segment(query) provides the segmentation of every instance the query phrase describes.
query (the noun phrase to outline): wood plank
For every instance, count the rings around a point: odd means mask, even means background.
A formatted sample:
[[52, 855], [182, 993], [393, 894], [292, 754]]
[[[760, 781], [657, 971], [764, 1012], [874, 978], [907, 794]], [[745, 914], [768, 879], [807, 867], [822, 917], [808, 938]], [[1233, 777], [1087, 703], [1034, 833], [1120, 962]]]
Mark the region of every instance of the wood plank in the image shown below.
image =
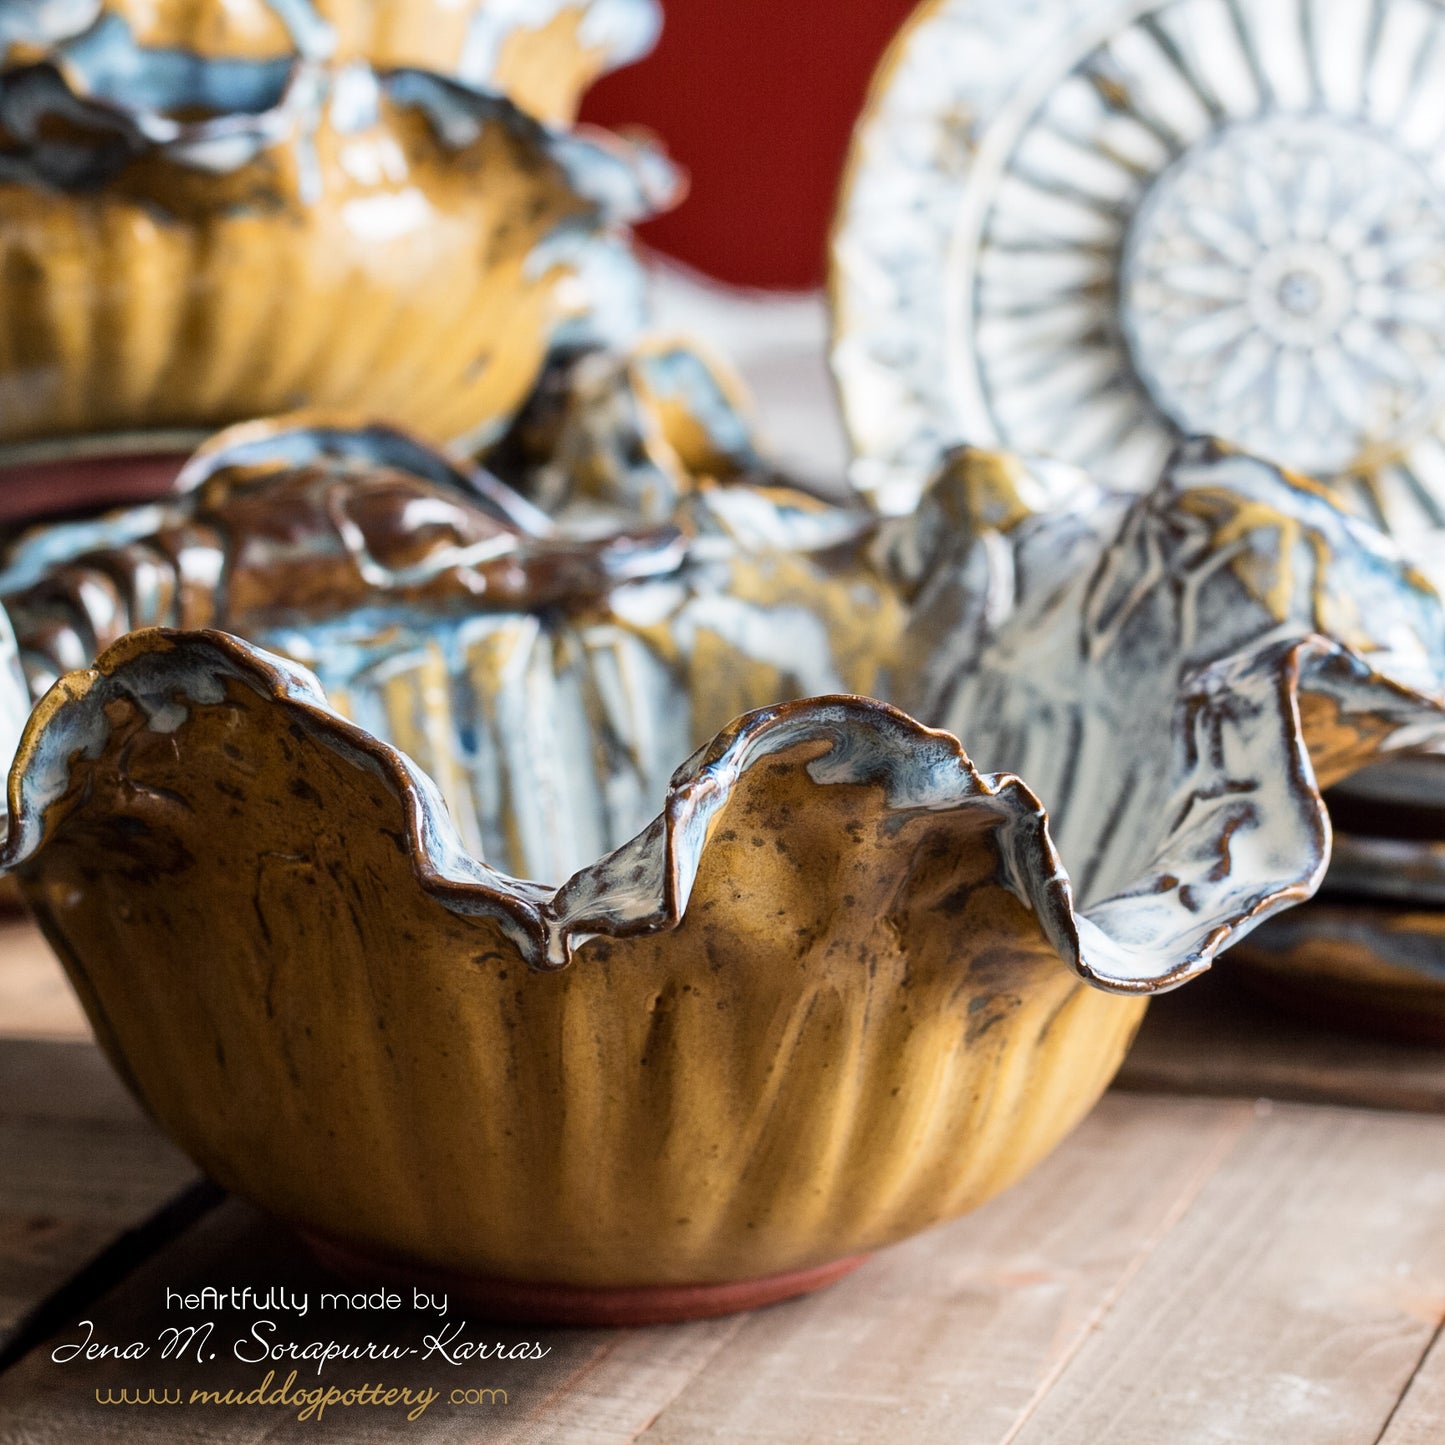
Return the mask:
[[[544, 1358], [449, 1364], [444, 1359], [334, 1363], [318, 1378], [314, 1366], [302, 1365], [296, 1389], [333, 1383], [339, 1390], [372, 1382], [441, 1393], [419, 1422], [407, 1424], [395, 1408], [340, 1407], [304, 1423], [290, 1406], [190, 1404], [191, 1390], [253, 1389], [272, 1366], [241, 1362], [230, 1356], [234, 1340], [247, 1338], [256, 1311], [217, 1311], [216, 1360], [53, 1363], [55, 1344], [82, 1337], [74, 1322], [0, 1379], [0, 1442], [67, 1445], [76, 1440], [154, 1442], [158, 1445], [298, 1439], [363, 1443], [397, 1437], [426, 1442], [470, 1442], [482, 1437], [499, 1445], [628, 1445], [742, 1325], [738, 1318], [632, 1331], [467, 1326], [464, 1338], [512, 1345], [533, 1341], [548, 1351]], [[439, 1317], [407, 1308], [388, 1314], [321, 1310], [320, 1292], [349, 1287], [319, 1270], [287, 1232], [246, 1204], [230, 1200], [96, 1303], [90, 1314], [105, 1341], [153, 1340], [166, 1325], [201, 1317], [166, 1308], [167, 1289], [192, 1290], [203, 1284], [277, 1286], [307, 1294], [312, 1305], [303, 1319], [276, 1312], [279, 1339], [388, 1343], [422, 1350]], [[104, 1406], [95, 1393], [137, 1386], [181, 1390], [186, 1403], [178, 1408]], [[505, 1401], [452, 1405], [450, 1390], [471, 1387], [504, 1391]], [[271, 1386], [279, 1388], [292, 1366], [283, 1365]]]
[[[1445, 1314], [1445, 1121], [1433, 1117], [1114, 1094], [1038, 1173], [977, 1215], [895, 1248], [826, 1294], [752, 1315], [666, 1330], [542, 1332], [550, 1358], [423, 1373], [417, 1384], [482, 1383], [509, 1391], [507, 1407], [432, 1407], [416, 1440], [562, 1441], [590, 1445], [694, 1440], [1000, 1442], [1018, 1445], [1307, 1439], [1314, 1445], [1374, 1442], [1389, 1421], [1386, 1445], [1445, 1438], [1445, 1364], [1419, 1363]], [[10, 1042], [0, 1048], [0, 1295], [10, 1315], [70, 1274], [81, 1259], [190, 1176], [189, 1167], [166, 1149], [89, 1045]], [[316, 1428], [267, 1407], [136, 1412], [96, 1406], [93, 1389], [138, 1382], [134, 1364], [61, 1369], [38, 1350], [0, 1380], [0, 1442], [140, 1438], [160, 1440], [381, 1439], [400, 1428], [382, 1409]], [[320, 1279], [281, 1230], [233, 1203], [123, 1282], [89, 1312], [108, 1339], [161, 1328], [164, 1286]], [[38, 1249], [15, 1224], [55, 1205], [61, 1229]], [[313, 1337], [347, 1337], [342, 1320]]]
[[[1260, 1114], [1112, 1311], [1041, 1398], [1003, 1438], [1010, 1445], [1151, 1445], [1182, 1440], [1197, 1445], [1308, 1441], [1310, 1445], [1364, 1445], [1377, 1440], [1445, 1315], [1445, 1121], [1427, 1117], [1278, 1105]], [[1430, 1440], [1445, 1438], [1445, 1417], [1434, 1416]]]
[[759, 1313], [640, 1438], [645, 1445], [711, 1440], [767, 1445], [904, 1440], [922, 1445], [989, 1445], [1004, 1438], [1014, 1422], [1088, 1338], [1255, 1118], [1253, 1105], [1110, 1097], [1037, 1173], [975, 1215], [890, 1250], [826, 1295]]
[[11, 1121], [49, 1122], [58, 1125], [150, 1125], [143, 1112], [98, 1048], [85, 1041], [0, 1038], [0, 1119]]
[[[410, 1368], [403, 1383], [449, 1390], [458, 1382], [507, 1390], [506, 1406], [433, 1406], [408, 1438], [620, 1445], [710, 1439], [777, 1445], [817, 1441], [1037, 1445], [1306, 1440], [1315, 1445], [1374, 1443], [1445, 1314], [1445, 1121], [1429, 1117], [1113, 1095], [1037, 1174], [978, 1214], [889, 1251], [827, 1294], [734, 1319], [635, 1332], [467, 1330], [468, 1337], [541, 1340], [551, 1348], [547, 1360]], [[306, 1426], [278, 1407], [105, 1408], [93, 1391], [137, 1383], [222, 1389], [260, 1379], [255, 1366], [53, 1365], [50, 1342], [0, 1379], [0, 1441], [145, 1440], [384, 1439], [402, 1428], [387, 1410], [355, 1411]], [[90, 1310], [104, 1339], [150, 1338], [177, 1314], [164, 1310], [165, 1287], [249, 1283], [319, 1291], [326, 1282], [280, 1229], [236, 1202], [209, 1216]], [[290, 1338], [416, 1340], [425, 1330], [406, 1310], [399, 1326], [335, 1316], [283, 1324]], [[1445, 1437], [1439, 1387], [1423, 1367], [1393, 1425], [1395, 1445]], [[354, 1366], [331, 1367], [340, 1385], [361, 1383]]]
[[1445, 1433], [1445, 1340], [1438, 1330], [1435, 1339], [1412, 1379], [1377, 1445], [1438, 1445]]
[[0, 1279], [0, 1347], [4, 1346], [27, 1314], [123, 1232], [138, 1224], [197, 1178], [195, 1169], [150, 1123], [91, 1044], [38, 1040], [0, 1040]]
[[[560, 1445], [625, 1445], [634, 1440], [728, 1438], [789, 1442], [809, 1438], [808, 1421], [830, 1393], [842, 1402], [849, 1428], [832, 1440], [994, 1440], [1093, 1326], [1254, 1118], [1250, 1105], [1110, 1098], [1038, 1173], [981, 1212], [882, 1254], [856, 1275], [817, 1297], [730, 1319], [649, 1330], [533, 1332], [553, 1349], [547, 1360], [494, 1363], [464, 1371], [410, 1367], [405, 1379], [452, 1388], [457, 1380], [508, 1390], [508, 1405], [479, 1417], [476, 1409], [434, 1405], [412, 1439], [556, 1442]], [[351, 1411], [316, 1428], [271, 1407], [236, 1408], [218, 1425], [204, 1407], [136, 1411], [140, 1424], [94, 1402], [94, 1390], [143, 1383], [191, 1388], [200, 1368], [206, 1385], [257, 1382], [259, 1370], [208, 1365], [187, 1370], [110, 1362], [60, 1368], [49, 1360], [47, 1345], [0, 1379], [0, 1417], [26, 1442], [143, 1438], [160, 1442], [308, 1438], [368, 1441], [398, 1428], [382, 1411]], [[150, 1337], [170, 1319], [162, 1306], [167, 1285], [278, 1283], [317, 1291], [322, 1279], [281, 1232], [241, 1204], [229, 1204], [97, 1304], [92, 1316], [107, 1340]], [[347, 1320], [312, 1315], [292, 1337], [349, 1337]], [[365, 1321], [370, 1337], [414, 1339], [422, 1329], [408, 1310], [397, 1329]], [[330, 1378], [354, 1384], [365, 1378], [365, 1367], [335, 1366]], [[487, 1338], [528, 1339], [528, 1331], [489, 1330]]]
[[1227, 956], [1211, 974], [1153, 1002], [1115, 1087], [1139, 1091], [1227, 1097], [1256, 1097], [1438, 1113], [1445, 1112], [1445, 1050], [1339, 1033], [1302, 1020], [1255, 999], [1228, 976]]
[[72, 1039], [90, 1039], [91, 1029], [58, 961], [34, 923], [25, 915], [0, 909], [0, 1037]]

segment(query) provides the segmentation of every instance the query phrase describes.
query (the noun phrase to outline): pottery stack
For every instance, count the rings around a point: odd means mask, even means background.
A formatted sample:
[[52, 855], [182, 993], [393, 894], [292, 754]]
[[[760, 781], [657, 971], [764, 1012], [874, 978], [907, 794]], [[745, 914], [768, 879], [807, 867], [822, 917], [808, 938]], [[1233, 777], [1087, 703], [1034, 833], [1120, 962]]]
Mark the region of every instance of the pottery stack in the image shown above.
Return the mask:
[[[666, 196], [671, 176], [652, 152], [566, 128], [580, 82], [647, 41], [647, 0], [477, 0], [472, 6], [283, 0], [169, 6], [53, 0], [3, 30], [0, 418], [15, 446], [87, 443], [113, 460], [194, 429], [235, 421], [185, 461], [151, 469], [174, 494], [16, 530], [0, 541], [4, 681], [35, 703], [15, 750], [1, 863], [66, 966], [104, 1049], [154, 1118], [212, 1178], [294, 1227], [337, 1269], [443, 1283], [473, 1310], [519, 1318], [627, 1324], [719, 1313], [820, 1287], [876, 1249], [977, 1206], [1036, 1165], [1107, 1088], [1151, 995], [1190, 982], [1249, 931], [1313, 893], [1330, 854], [1322, 791], [1379, 759], [1445, 743], [1445, 610], [1427, 578], [1313, 482], [1223, 444], [1186, 440], [1137, 497], [1074, 467], [931, 439], [872, 468], [879, 503], [815, 495], [768, 464], [729, 375], [689, 344], [636, 338], [638, 272], [618, 228]], [[861, 403], [903, 426], [927, 397], [897, 373]], [[885, 340], [872, 374], [918, 358]]]
[[[1241, 975], [1255, 988], [1333, 1024], [1432, 1043], [1445, 1042], [1445, 757], [1425, 755], [1364, 770], [1327, 795], [1334, 836], [1330, 866], [1316, 900], [1260, 929], [1240, 952]], [[1377, 469], [1335, 480], [1333, 492], [1364, 521], [1383, 530], [1438, 592], [1445, 596], [1445, 480], [1408, 458], [1396, 458]]]
[[[819, 1287], [877, 1248], [976, 1206], [1032, 1168], [1091, 1107], [1117, 1069], [1149, 995], [1193, 979], [1253, 923], [1303, 897], [1323, 863], [1320, 786], [1423, 734], [1445, 739], [1445, 708], [1411, 688], [1442, 670], [1445, 620], [1428, 585], [1296, 477], [1205, 443], [1185, 449], [1147, 497], [1107, 495], [1071, 471], [968, 450], [950, 458], [914, 514], [889, 523], [756, 472], [711, 371], [666, 347], [624, 365], [574, 366], [509, 440], [544, 512], [499, 481], [387, 430], [257, 421], [223, 432], [187, 465], [180, 497], [27, 533], [7, 550], [0, 593], [39, 701], [12, 768], [10, 830], [1, 860], [75, 981], [98, 1035], [155, 1118], [213, 1178], [298, 1228], [327, 1263], [358, 1275], [441, 1280], [476, 1312], [600, 1324], [713, 1314]], [[1354, 652], [1319, 633], [1354, 598], [1366, 605]], [[1308, 521], [1317, 543], [1279, 548], [1280, 525]], [[976, 772], [961, 739], [999, 772]]]
[[1237, 952], [1241, 976], [1252, 989], [1332, 1025], [1432, 1043], [1445, 1042], [1445, 759], [1425, 756], [1364, 770], [1326, 795], [1334, 834], [1331, 862], [1319, 893], [1310, 904], [1262, 925]]
[[185, 0], [162, 7], [125, 0], [45, 0], [0, 14], [0, 517], [164, 490], [191, 444], [218, 425], [299, 408], [341, 409], [404, 426], [437, 443], [473, 448], [499, 436], [556, 349], [627, 338], [640, 322], [641, 282], [623, 228], [669, 200], [674, 175], [656, 152], [571, 125], [582, 90], [593, 76], [646, 50], [658, 26], [655, 0], [546, 0], [542, 3], [316, 0]]

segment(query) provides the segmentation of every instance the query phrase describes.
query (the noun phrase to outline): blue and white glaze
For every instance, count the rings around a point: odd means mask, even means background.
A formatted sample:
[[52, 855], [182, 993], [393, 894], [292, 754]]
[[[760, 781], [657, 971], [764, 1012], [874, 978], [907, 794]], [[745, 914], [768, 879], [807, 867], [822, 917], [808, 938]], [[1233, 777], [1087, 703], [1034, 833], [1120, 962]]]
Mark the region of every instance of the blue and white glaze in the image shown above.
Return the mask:
[[758, 711], [743, 718], [680, 767], [669, 782], [665, 811], [636, 837], [554, 889], [514, 878], [481, 863], [468, 851], [433, 784], [407, 757], [336, 713], [312, 675], [226, 633], [137, 633], [89, 672], [69, 677], [38, 712], [15, 788], [10, 829], [0, 867], [19, 868], [44, 847], [46, 813], [66, 795], [73, 759], [101, 757], [110, 736], [106, 710], [121, 700], [137, 704], [152, 732], [175, 732], [178, 710], [221, 706], [231, 684], [249, 687], [295, 717], [299, 727], [356, 765], [378, 772], [407, 806], [418, 879], [454, 911], [497, 917], [534, 969], [565, 967], [573, 950], [590, 938], [666, 930], [680, 922], [708, 839], [709, 826], [742, 774], [801, 742], [824, 744], [807, 770], [818, 785], [877, 784], [899, 820], [921, 810], [979, 809], [995, 818], [1004, 864], [1052, 930], [1067, 934], [1067, 889], [1060, 888], [1056, 868], [1040, 871], [1039, 858], [1052, 859], [1045, 818], [1032, 796], [1016, 779], [979, 777], [952, 738], [934, 734], [884, 704], [847, 696]]
[[[469, 471], [383, 427], [356, 432], [261, 424], [236, 428], [202, 451], [181, 474], [187, 493], [173, 502], [115, 513], [108, 521], [46, 526], [12, 543], [0, 590], [22, 631], [21, 652], [35, 695], [129, 629], [160, 624], [223, 626], [311, 668], [341, 711], [378, 736], [401, 742], [441, 788], [468, 849], [511, 872], [554, 882], [633, 835], [651, 817], [676, 765], [732, 717], [754, 671], [790, 697], [856, 690], [865, 680], [822, 610], [874, 612], [881, 588], [840, 573], [834, 554], [867, 535], [869, 518], [778, 487], [707, 488], [690, 497], [673, 524], [578, 541], [483, 471]], [[359, 515], [360, 479], [386, 468], [410, 489], [401, 526], [425, 541], [405, 566], [380, 553]], [[278, 499], [308, 497], [299, 536], [265, 536], [234, 509], [233, 495], [278, 473], [302, 474], [302, 485]], [[295, 601], [311, 574], [336, 579], [324, 603]], [[237, 597], [242, 576], [269, 578], [269, 603]], [[172, 585], [179, 557], [197, 584], [185, 597]]]
[[[295, 141], [304, 145], [324, 118], [342, 135], [361, 133], [378, 124], [382, 99], [424, 115], [444, 147], [461, 151], [488, 125], [503, 125], [560, 167], [579, 196], [595, 203], [608, 219], [624, 223], [642, 219], [666, 204], [676, 188], [676, 173], [655, 146], [621, 141], [595, 129], [583, 134], [554, 130], [527, 116], [505, 97], [466, 87], [429, 72], [401, 69], [381, 74], [358, 62], [333, 69], [249, 61], [210, 62], [223, 68], [216, 74], [178, 59], [175, 65], [123, 66], [115, 84], [155, 93], [156, 106], [119, 107], [107, 97], [91, 97], [67, 83], [63, 73], [43, 65], [0, 74], [0, 126], [12, 142], [0, 162], [0, 179], [83, 190], [99, 186], [139, 154], [154, 154], [185, 167], [219, 174], [238, 170], [272, 147]], [[45, 124], [52, 119], [68, 120], [81, 132], [57, 141]], [[199, 120], [176, 120], [172, 113], [196, 107], [216, 112]], [[558, 258], [551, 254], [534, 263], [541, 266]]]
[[[0, 0], [0, 66], [32, 61], [37, 51], [62, 71], [76, 91], [142, 115], [159, 116], [181, 104], [197, 104], [220, 113], [256, 109], [257, 86], [298, 62], [324, 63], [337, 58], [337, 33], [326, 0], [258, 0], [258, 8], [272, 12], [290, 41], [291, 53], [252, 61], [239, 56], [201, 53], [141, 44], [124, 14], [108, 8], [104, 0]], [[458, 53], [443, 73], [479, 90], [498, 92], [505, 46], [517, 34], [542, 30], [567, 11], [580, 10], [577, 43], [601, 57], [600, 69], [611, 70], [643, 57], [655, 46], [662, 19], [657, 0], [514, 0], [489, 0], [475, 7]], [[224, 22], [214, 28], [224, 35]]]
[[[35, 714], [19, 775], [11, 864], [35, 856], [73, 753], [106, 746], [105, 700], [139, 688], [152, 729], [174, 729], [179, 708], [213, 706], [220, 683], [250, 686], [359, 766], [382, 770], [412, 809], [411, 847], [420, 884], [458, 911], [502, 909], [533, 967], [560, 967], [585, 937], [670, 929], [683, 917], [715, 814], [740, 779], [800, 742], [819, 744], [808, 770], [815, 784], [878, 787], [897, 819], [974, 811], [996, 854], [996, 876], [1029, 910], [1065, 965], [1106, 991], [1154, 993], [1188, 980], [1257, 923], [1315, 891], [1329, 858], [1330, 832], [1319, 788], [1381, 754], [1445, 744], [1445, 612], [1436, 593], [1381, 539], [1343, 516], [1321, 491], [1260, 462], [1201, 443], [1185, 448], [1153, 493], [1136, 500], [1096, 490], [1073, 508], [1057, 500], [1087, 491], [1068, 470], [975, 452], [952, 459], [917, 514], [873, 536], [873, 568], [854, 550], [842, 583], [873, 595], [877, 629], [888, 627], [879, 577], [888, 576], [910, 607], [879, 690], [940, 730], [869, 699], [833, 696], [844, 673], [839, 615], [801, 602], [837, 582], [815, 558], [760, 546], [760, 519], [775, 488], [702, 487], [677, 514], [679, 528], [605, 542], [530, 535], [496, 505], [468, 500], [475, 482], [424, 467], [407, 482], [414, 518], [432, 528], [420, 571], [390, 573], [367, 537], [341, 525], [307, 543], [314, 564], [353, 579], [318, 614], [216, 607], [211, 616], [247, 636], [160, 632], [122, 641], [96, 671], [64, 678]], [[58, 603], [69, 605], [72, 636], [85, 632], [86, 572], [117, 567], [120, 555], [78, 554], [37, 590], [6, 597], [23, 647], [54, 646]], [[364, 445], [350, 441], [299, 489], [321, 486], [328, 514], [364, 515]], [[213, 490], [225, 476], [224, 446], [205, 461], [196, 503], [176, 502], [170, 526], [203, 533], [225, 514]], [[805, 569], [795, 605], [764, 607], [733, 594], [741, 582], [789, 559]], [[777, 698], [693, 749], [728, 719], [708, 715], [761, 665]], [[459, 552], [435, 527], [446, 507], [456, 526], [493, 544]], [[265, 449], [253, 432], [238, 448], [265, 498]], [[726, 505], [745, 497], [751, 532], [729, 533]], [[281, 431], [275, 454], [295, 457], [317, 444]], [[232, 536], [227, 554], [263, 574], [259, 556]], [[153, 544], [121, 521], [128, 560]], [[532, 576], [546, 605], [508, 603]], [[271, 656], [278, 651], [315, 667], [316, 679]], [[603, 590], [576, 593], [578, 575]], [[123, 626], [168, 620], [133, 614]]]
[[1095, 489], [1082, 474], [967, 451], [950, 459], [914, 516], [889, 523], [879, 549], [912, 589], [913, 609], [886, 694], [906, 709], [960, 736], [980, 767], [1019, 774], [1043, 800], [1081, 912], [1081, 956], [1102, 980], [1176, 982], [1204, 966], [1222, 941], [1318, 887], [1329, 855], [1329, 826], [1318, 788], [1369, 759], [1361, 755], [1312, 759], [1300, 721], [1301, 695], [1324, 705], [1335, 726], [1361, 753], [1417, 750], [1444, 742], [1445, 612], [1437, 593], [1384, 538], [1341, 513], [1322, 489], [1252, 458], [1199, 441], [1183, 446], [1154, 490], [1136, 499]]
[[1445, 133], [1442, 7], [1414, 0], [1017, 0], [925, 0], [887, 58], [858, 131], [834, 237], [834, 367], [857, 455], [855, 478], [889, 510], [907, 511], [940, 452], [963, 442], [1059, 457], [1132, 489], [1147, 486], [1180, 437], [1207, 433], [1318, 476], [1381, 475], [1386, 486], [1445, 493]]

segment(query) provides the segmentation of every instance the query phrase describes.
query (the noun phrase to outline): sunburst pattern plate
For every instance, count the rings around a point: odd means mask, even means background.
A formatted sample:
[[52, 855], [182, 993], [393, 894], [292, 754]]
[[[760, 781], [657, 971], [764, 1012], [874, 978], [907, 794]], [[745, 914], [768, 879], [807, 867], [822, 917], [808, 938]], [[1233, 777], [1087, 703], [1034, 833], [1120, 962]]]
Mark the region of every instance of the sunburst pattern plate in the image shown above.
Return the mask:
[[915, 15], [884, 64], [859, 130], [834, 238], [834, 366], [857, 454], [857, 480], [888, 508], [907, 507], [943, 448], [961, 441], [1054, 455], [1131, 486], [1146, 483], [1180, 434], [1209, 433], [1320, 476], [1362, 477], [1398, 511], [1412, 497], [1436, 526], [1445, 515], [1445, 188], [1445, 7], [1428, 0], [1026, 0], [1004, 7], [977, 0], [932, 0]]

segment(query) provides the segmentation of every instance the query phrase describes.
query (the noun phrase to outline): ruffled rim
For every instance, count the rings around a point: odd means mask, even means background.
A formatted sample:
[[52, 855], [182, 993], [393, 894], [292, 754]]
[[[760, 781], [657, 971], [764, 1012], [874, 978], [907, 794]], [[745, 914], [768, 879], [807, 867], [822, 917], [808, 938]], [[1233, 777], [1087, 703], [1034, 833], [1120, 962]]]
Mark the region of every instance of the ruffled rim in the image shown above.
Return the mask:
[[[345, 132], [377, 123], [382, 99], [424, 114], [440, 147], [455, 151], [469, 144], [483, 126], [499, 123], [558, 165], [578, 195], [595, 204], [609, 220], [631, 224], [672, 205], [681, 192], [678, 173], [656, 145], [624, 140], [592, 126], [562, 131], [533, 118], [505, 96], [422, 70], [400, 68], [379, 72], [359, 62], [337, 67], [299, 58], [293, 61], [216, 61], [234, 75], [235, 100], [224, 109], [205, 106], [193, 79], [171, 93], [162, 85], [145, 105], [85, 92], [58, 62], [41, 62], [0, 73], [0, 128], [13, 143], [0, 156], [0, 180], [82, 191], [97, 189], [137, 156], [154, 156], [189, 169], [214, 174], [237, 172], [266, 151], [291, 143], [306, 148], [323, 117]], [[61, 119], [82, 133], [56, 140], [49, 130], [51, 119]], [[197, 119], [176, 119], [188, 106], [210, 111]]]
[[[1206, 697], [1225, 701], [1224, 717], [1246, 693], [1274, 696], [1290, 759], [1289, 796], [1303, 845], [1284, 872], [1240, 882], [1237, 907], [1171, 942], [1143, 945], [1120, 922], [1131, 906], [1142, 917], [1158, 890], [1157, 874], [1082, 913], [1076, 911], [1070, 879], [1051, 838], [1047, 813], [1024, 780], [1010, 774], [979, 775], [954, 735], [926, 727], [884, 702], [854, 696], [811, 698], [758, 710], [739, 719], [676, 770], [660, 815], [637, 836], [556, 888], [511, 878], [467, 852], [432, 781], [402, 753], [335, 712], [311, 673], [226, 633], [150, 629], [125, 636], [87, 670], [66, 675], [37, 705], [25, 729], [9, 782], [10, 817], [0, 872], [22, 868], [44, 848], [49, 808], [67, 792], [75, 756], [99, 757], [109, 734], [106, 705], [123, 697], [139, 707], [157, 731], [177, 727], [178, 709], [220, 701], [227, 682], [240, 682], [281, 707], [333, 751], [380, 775], [405, 805], [411, 866], [422, 889], [454, 913], [495, 917], [534, 970], [560, 970], [588, 938], [650, 935], [674, 929], [683, 919], [714, 820], [743, 776], [783, 749], [814, 741], [828, 744], [806, 766], [814, 782], [882, 786], [888, 813], [903, 817], [978, 808], [994, 816], [1000, 881], [1030, 909], [1063, 963], [1101, 990], [1138, 995], [1168, 991], [1207, 969], [1222, 950], [1270, 915], [1313, 894], [1329, 861], [1329, 823], [1303, 736], [1299, 702], [1302, 691], [1324, 698], [1343, 713], [1359, 708], [1397, 728], [1408, 746], [1411, 726], [1441, 719], [1438, 704], [1380, 677], [1350, 652], [1320, 637], [1265, 647], [1205, 669], [1184, 704], [1197, 715]], [[1164, 855], [1150, 866], [1179, 880], [1198, 860]]]
[[[518, 31], [543, 29], [570, 7], [582, 10], [578, 44], [603, 55], [603, 73], [640, 59], [655, 45], [663, 20], [657, 0], [531, 0], [522, 10], [498, 3], [472, 16], [461, 50], [452, 66], [432, 68], [462, 81], [478, 81], [494, 72], [497, 56], [506, 40]], [[124, 57], [181, 55], [194, 64], [228, 63], [240, 57], [160, 49], [139, 44], [123, 14], [108, 10], [101, 0], [32, 0], [16, 14], [0, 21], [0, 59], [8, 59], [12, 47], [22, 52], [51, 51], [62, 64], [79, 55], [78, 81], [87, 79], [87, 60], [92, 70], [98, 60], [103, 78], [109, 46], [114, 46]], [[277, 22], [290, 39], [293, 57], [324, 62], [336, 58], [338, 43], [336, 28], [309, 0], [267, 0]], [[288, 59], [285, 52], [265, 59]]]

